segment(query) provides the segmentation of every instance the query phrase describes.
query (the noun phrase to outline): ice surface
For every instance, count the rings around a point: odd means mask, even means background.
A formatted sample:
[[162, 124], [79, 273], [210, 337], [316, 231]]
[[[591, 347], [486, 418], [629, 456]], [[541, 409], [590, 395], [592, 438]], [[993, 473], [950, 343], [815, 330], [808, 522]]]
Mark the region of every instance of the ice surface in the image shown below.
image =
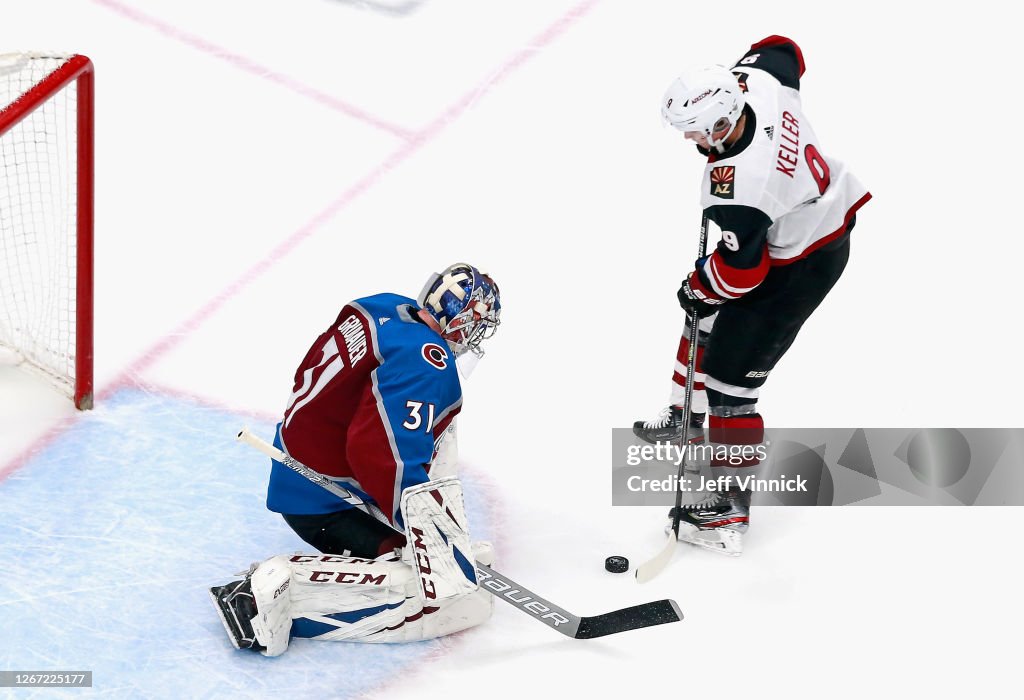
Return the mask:
[[[697, 236], [699, 158], [659, 125], [657, 102], [673, 75], [691, 62], [733, 62], [752, 41], [777, 32], [798, 40], [805, 54], [804, 104], [828, 153], [848, 162], [876, 196], [859, 217], [849, 268], [762, 391], [761, 409], [769, 426], [1020, 427], [1016, 287], [1024, 250], [1010, 196], [1020, 178], [1021, 142], [1001, 132], [1012, 73], [1017, 28], [991, 0], [965, 7], [868, 2], [826, 13], [812, 0], [777, 5], [740, 0], [721, 7], [679, 2], [424, 0], [404, 13], [373, 11], [374, 4], [328, 0], [8, 0], [0, 24], [0, 51], [49, 47], [86, 53], [97, 63], [97, 410], [79, 417], [47, 386], [0, 371], [0, 670], [95, 670], [95, 689], [59, 695], [157, 698], [316, 695], [432, 699], [560, 694], [568, 684], [603, 697], [659, 697], [858, 698], [900, 693], [942, 698], [1003, 694], [1011, 687], [1024, 611], [1015, 603], [1021, 570], [1019, 510], [1007, 508], [757, 508], [743, 558], [734, 561], [682, 547], [664, 573], [644, 588], [602, 569], [609, 553], [641, 562], [661, 544], [662, 511], [610, 507], [609, 431], [655, 413], [666, 401], [681, 320], [674, 295]], [[302, 641], [273, 661], [231, 649], [205, 591], [255, 561], [302, 545], [262, 504], [266, 464], [232, 440], [241, 423], [270, 434], [302, 355], [347, 299], [385, 290], [415, 295], [428, 273], [462, 258], [488, 268], [503, 288], [503, 324], [469, 385], [459, 430], [471, 509], [496, 546], [497, 569], [576, 614], [590, 615], [669, 596], [681, 603], [685, 622], [586, 642], [567, 640], [505, 605], [486, 626], [446, 640], [396, 649]]]
[[[233, 580], [252, 563], [277, 553], [312, 551], [277, 516], [263, 507], [270, 460], [233, 439], [244, 418], [227, 411], [137, 390], [123, 390], [111, 397], [36, 455], [29, 466], [8, 478], [0, 492], [0, 560], [5, 564], [0, 583], [0, 612], [5, 626], [0, 668], [92, 670], [94, 686], [107, 695], [185, 697], [263, 697], [274, 689], [296, 688], [337, 697], [356, 697], [444, 651], [451, 642], [442, 640], [403, 645], [366, 645], [295, 640], [286, 655], [275, 659], [233, 649], [208, 597], [208, 587]], [[474, 497], [481, 487], [471, 474], [463, 474], [469, 519], [476, 538], [488, 539], [493, 531], [485, 497]], [[273, 424], [263, 422], [249, 427], [270, 439]]]

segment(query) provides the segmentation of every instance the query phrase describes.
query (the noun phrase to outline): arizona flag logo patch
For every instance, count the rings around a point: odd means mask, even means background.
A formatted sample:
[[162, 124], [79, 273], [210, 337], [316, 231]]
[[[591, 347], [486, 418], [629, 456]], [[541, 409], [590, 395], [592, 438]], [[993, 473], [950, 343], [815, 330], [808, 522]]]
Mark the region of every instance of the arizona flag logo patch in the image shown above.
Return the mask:
[[719, 166], [712, 169], [710, 176], [711, 195], [721, 198], [728, 199], [734, 199], [734, 194], [735, 166]]

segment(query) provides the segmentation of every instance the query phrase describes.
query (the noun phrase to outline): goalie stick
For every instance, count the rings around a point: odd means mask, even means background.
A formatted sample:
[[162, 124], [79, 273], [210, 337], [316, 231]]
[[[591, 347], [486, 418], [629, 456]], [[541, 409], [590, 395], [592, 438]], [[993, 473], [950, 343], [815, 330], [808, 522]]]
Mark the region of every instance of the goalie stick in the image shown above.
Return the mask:
[[[634, 573], [638, 583], [647, 583], [659, 574], [670, 561], [674, 553], [679, 536], [679, 531], [682, 508], [683, 479], [686, 466], [686, 449], [689, 443], [690, 420], [699, 333], [699, 318], [695, 311], [688, 314], [689, 329], [686, 385], [683, 412], [683, 427], [680, 439], [680, 447], [682, 454], [677, 476], [677, 486], [671, 526], [668, 531], [666, 541], [659, 553], [639, 566]], [[706, 213], [702, 217], [700, 232], [698, 260], [704, 257], [706, 253], [708, 233], [708, 217]]]
[[[682, 621], [683, 616], [676, 602], [670, 599], [650, 602], [594, 616], [579, 617], [541, 597], [488, 566], [476, 562], [481, 586], [497, 597], [568, 637], [576, 639], [590, 639], [641, 628]], [[354, 506], [361, 508], [386, 525], [399, 532], [381, 510], [374, 504], [366, 502], [320, 473], [310, 468], [243, 428], [237, 435], [237, 439], [255, 448], [300, 475]]]

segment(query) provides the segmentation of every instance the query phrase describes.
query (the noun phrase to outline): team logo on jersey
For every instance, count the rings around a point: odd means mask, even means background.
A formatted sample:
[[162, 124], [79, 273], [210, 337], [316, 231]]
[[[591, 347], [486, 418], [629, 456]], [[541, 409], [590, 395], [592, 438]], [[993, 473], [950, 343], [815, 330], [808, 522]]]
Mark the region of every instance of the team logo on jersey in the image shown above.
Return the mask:
[[712, 169], [710, 176], [710, 185], [711, 189], [710, 194], [719, 198], [730, 199], [734, 199], [735, 170], [735, 166], [719, 166]]
[[741, 72], [734, 72], [734, 74], [737, 78], [738, 84], [740, 88], [743, 93], [748, 93], [747, 81], [749, 77], [749, 74]]
[[434, 343], [427, 343], [422, 346], [421, 352], [424, 359], [434, 367], [440, 370], [446, 369], [449, 355], [445, 349]]

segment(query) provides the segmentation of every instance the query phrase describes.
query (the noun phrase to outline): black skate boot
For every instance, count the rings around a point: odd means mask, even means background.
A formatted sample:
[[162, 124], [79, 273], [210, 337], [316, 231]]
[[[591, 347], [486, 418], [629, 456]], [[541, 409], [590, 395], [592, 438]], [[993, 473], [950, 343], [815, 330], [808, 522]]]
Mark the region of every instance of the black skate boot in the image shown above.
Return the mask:
[[223, 585], [209, 588], [210, 595], [232, 643], [236, 649], [251, 649], [255, 651], [262, 651], [266, 648], [257, 642], [251, 621], [257, 614], [255, 599], [251, 591], [251, 582], [248, 578]]
[[[683, 408], [676, 406], [669, 406], [661, 411], [657, 417], [648, 421], [636, 421], [633, 426], [633, 431], [636, 436], [649, 443], [677, 442], [681, 439], [683, 423], [682, 418]], [[705, 413], [691, 413], [690, 428], [690, 443], [703, 442], [703, 429], [705, 418]]]
[[[748, 529], [751, 497], [751, 492], [737, 489], [730, 489], [715, 495], [716, 497], [700, 505], [683, 508], [680, 518], [678, 538], [695, 545], [731, 556], [739, 556], [742, 552], [742, 538]], [[669, 510], [669, 524], [666, 532], [671, 529], [675, 508]]]

